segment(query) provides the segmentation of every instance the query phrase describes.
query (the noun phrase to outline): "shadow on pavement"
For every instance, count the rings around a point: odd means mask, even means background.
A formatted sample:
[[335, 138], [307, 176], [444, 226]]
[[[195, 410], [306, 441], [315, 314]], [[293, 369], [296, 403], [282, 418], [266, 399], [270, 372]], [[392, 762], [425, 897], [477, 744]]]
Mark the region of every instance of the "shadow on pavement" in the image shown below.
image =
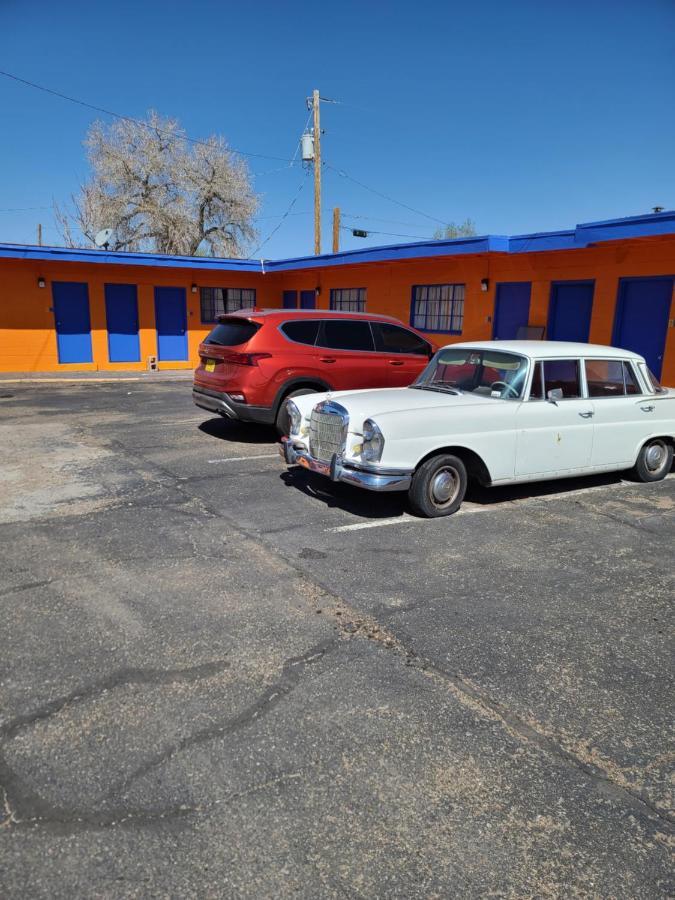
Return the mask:
[[254, 444], [271, 444], [276, 443], [277, 439], [276, 431], [273, 426], [260, 425], [251, 423], [246, 423], [218, 416], [202, 423], [198, 426], [199, 430], [211, 437], [226, 441]]
[[[328, 507], [338, 507], [355, 516], [366, 519], [376, 519], [396, 517], [409, 511], [406, 492], [395, 492], [378, 494], [340, 483], [331, 482], [328, 478], [297, 467], [281, 473], [280, 478], [287, 487], [295, 488], [314, 500], [324, 503]], [[625, 472], [613, 472], [598, 475], [560, 479], [497, 487], [483, 487], [475, 483], [470, 484], [464, 501], [487, 507], [522, 500], [544, 498], [551, 495], [563, 496], [584, 489], [616, 486], [630, 476]], [[675, 462], [671, 472], [675, 473]]]

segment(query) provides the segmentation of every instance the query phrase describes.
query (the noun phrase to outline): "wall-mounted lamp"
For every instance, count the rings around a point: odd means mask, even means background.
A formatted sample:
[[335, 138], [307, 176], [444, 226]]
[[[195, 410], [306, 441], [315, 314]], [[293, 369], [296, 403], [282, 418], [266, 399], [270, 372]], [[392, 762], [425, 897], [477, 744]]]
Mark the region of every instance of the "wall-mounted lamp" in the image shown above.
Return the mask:
[[195, 294], [198, 290], [198, 287], [194, 282], [191, 286], [191, 293]]
[[44, 277], [40, 276], [39, 276], [37, 280], [37, 282], [38, 288], [42, 288], [41, 289], [46, 287], [46, 281]]
[[321, 294], [321, 290], [322, 290], [320, 285], [319, 285], [315, 287], [315, 292], [317, 296]]
[[480, 284], [481, 282], [481, 291], [486, 293], [489, 289], [489, 278], [482, 278]]

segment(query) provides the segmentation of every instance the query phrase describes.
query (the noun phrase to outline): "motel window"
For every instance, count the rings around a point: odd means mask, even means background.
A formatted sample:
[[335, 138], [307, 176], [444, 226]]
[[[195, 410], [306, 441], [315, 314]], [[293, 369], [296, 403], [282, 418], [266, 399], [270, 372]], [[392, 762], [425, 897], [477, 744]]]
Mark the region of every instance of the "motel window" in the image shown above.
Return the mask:
[[434, 285], [417, 285], [413, 287], [412, 311], [410, 324], [416, 329], [426, 332], [442, 332], [454, 334], [461, 334], [463, 326], [463, 320], [465, 289], [465, 284], [438, 284]]
[[341, 289], [331, 289], [330, 294], [330, 310], [353, 312], [365, 312], [366, 306], [366, 288], [343, 288]]
[[201, 287], [200, 292], [201, 318], [202, 322], [215, 322], [220, 315], [255, 306], [256, 298], [256, 293], [255, 289]]

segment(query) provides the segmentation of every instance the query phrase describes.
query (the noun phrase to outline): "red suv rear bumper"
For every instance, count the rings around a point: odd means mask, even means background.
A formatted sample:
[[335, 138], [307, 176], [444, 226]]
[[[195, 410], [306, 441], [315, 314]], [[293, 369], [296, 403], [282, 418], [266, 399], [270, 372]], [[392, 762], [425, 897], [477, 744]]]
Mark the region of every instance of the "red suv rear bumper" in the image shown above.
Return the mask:
[[275, 414], [273, 407], [254, 406], [234, 401], [228, 393], [215, 391], [198, 385], [194, 385], [192, 394], [193, 402], [199, 407], [208, 411], [236, 420], [260, 424], [274, 424]]

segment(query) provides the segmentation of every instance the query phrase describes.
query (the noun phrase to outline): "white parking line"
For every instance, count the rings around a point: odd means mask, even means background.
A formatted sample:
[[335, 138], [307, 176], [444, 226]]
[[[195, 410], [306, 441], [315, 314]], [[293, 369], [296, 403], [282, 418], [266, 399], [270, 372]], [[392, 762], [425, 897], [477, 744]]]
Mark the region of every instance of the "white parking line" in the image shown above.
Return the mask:
[[271, 454], [254, 454], [247, 456], [212, 459], [207, 460], [208, 464], [246, 461], [258, 459], [264, 459], [279, 458], [278, 452]]
[[354, 531], [384, 526], [405, 524], [409, 522], [419, 522], [426, 521], [406, 514], [397, 517], [364, 522], [358, 522], [353, 524], [334, 527], [327, 529], [328, 532], [334, 533], [338, 533], [350, 531]]

